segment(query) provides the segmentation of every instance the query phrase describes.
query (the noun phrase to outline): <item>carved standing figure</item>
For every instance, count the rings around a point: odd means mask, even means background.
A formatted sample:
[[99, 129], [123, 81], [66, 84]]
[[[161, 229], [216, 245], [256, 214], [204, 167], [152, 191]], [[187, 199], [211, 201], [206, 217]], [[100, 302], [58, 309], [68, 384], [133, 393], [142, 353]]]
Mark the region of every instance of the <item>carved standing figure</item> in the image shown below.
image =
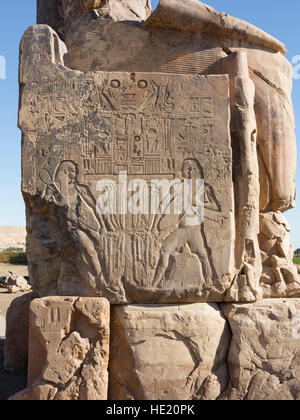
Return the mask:
[[[154, 279], [153, 286], [158, 287], [162, 281], [169, 264], [170, 256], [179, 251], [188, 245], [192, 253], [197, 255], [201, 264], [204, 277], [206, 281], [207, 285], [211, 284], [213, 275], [211, 265], [208, 257], [208, 253], [205, 236], [203, 229], [203, 209], [196, 201], [196, 195], [200, 193], [197, 190], [192, 201], [192, 205], [179, 216], [178, 228], [171, 233], [165, 240], [162, 246], [159, 260]], [[184, 179], [190, 180], [199, 179], [203, 179], [202, 171], [198, 162], [194, 159], [188, 159], [183, 162], [182, 169], [183, 183]], [[214, 206], [217, 210], [218, 206], [210, 186], [205, 185], [204, 198], [204, 202], [207, 207]]]

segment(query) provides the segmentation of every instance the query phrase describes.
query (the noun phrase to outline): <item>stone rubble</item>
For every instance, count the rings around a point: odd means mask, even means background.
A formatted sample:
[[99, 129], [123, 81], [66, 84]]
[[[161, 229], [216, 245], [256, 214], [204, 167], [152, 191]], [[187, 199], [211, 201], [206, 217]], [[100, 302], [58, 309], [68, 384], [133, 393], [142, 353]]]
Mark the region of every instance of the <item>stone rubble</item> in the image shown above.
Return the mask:
[[11, 272], [9, 272], [6, 276], [2, 277], [0, 277], [0, 287], [7, 289], [8, 292], [14, 294], [21, 292], [28, 292], [32, 290], [31, 286], [28, 282], [23, 276], [15, 275]]

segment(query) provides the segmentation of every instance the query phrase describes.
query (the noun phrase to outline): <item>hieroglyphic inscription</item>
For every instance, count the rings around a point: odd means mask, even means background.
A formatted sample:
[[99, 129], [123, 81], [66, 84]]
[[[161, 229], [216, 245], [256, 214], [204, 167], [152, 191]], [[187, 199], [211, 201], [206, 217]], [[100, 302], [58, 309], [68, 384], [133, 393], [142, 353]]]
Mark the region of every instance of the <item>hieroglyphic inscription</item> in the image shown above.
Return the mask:
[[[222, 248], [232, 234], [232, 207], [233, 197], [231, 152], [229, 130], [229, 89], [227, 76], [195, 76], [130, 73], [92, 73], [88, 75], [68, 73], [68, 78], [62, 70], [52, 78], [31, 82], [30, 95], [25, 97], [25, 105], [30, 113], [32, 124], [23, 130], [27, 140], [23, 150], [24, 156], [31, 154], [36, 170], [35, 182], [38, 193], [47, 201], [67, 209], [67, 224], [71, 230], [68, 239], [81, 243], [79, 255], [68, 264], [78, 266], [78, 273], [88, 287], [96, 293], [107, 287], [117, 290], [126, 290], [127, 286], [145, 289], [164, 289], [187, 286], [193, 289], [208, 290], [230, 272], [231, 248], [223, 253]], [[118, 213], [119, 207], [109, 215], [99, 214], [96, 208], [97, 196], [97, 183], [103, 179], [111, 180], [112, 191], [124, 172], [128, 178], [128, 183], [138, 178], [144, 180], [150, 191], [153, 180], [183, 181], [190, 178], [204, 180], [204, 200], [205, 214], [204, 223], [199, 223], [192, 227], [188, 227], [186, 214], [168, 215]], [[183, 280], [185, 260], [190, 270], [190, 277]], [[178, 193], [172, 190], [170, 196], [172, 205], [176, 202]], [[219, 247], [215, 246], [216, 234], [219, 239]]]

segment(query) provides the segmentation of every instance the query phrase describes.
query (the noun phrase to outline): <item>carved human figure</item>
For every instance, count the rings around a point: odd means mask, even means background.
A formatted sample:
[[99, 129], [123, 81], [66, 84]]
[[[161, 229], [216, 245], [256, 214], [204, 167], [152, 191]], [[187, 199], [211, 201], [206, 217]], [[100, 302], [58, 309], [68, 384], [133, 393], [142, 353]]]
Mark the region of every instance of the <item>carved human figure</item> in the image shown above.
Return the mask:
[[[202, 212], [195, 199], [197, 193], [193, 196], [192, 205], [179, 216], [178, 224], [178, 228], [171, 233], [165, 240], [162, 246], [153, 284], [154, 287], [159, 287], [162, 281], [169, 264], [170, 256], [179, 251], [188, 245], [192, 253], [197, 255], [201, 264], [204, 277], [208, 286], [212, 282], [212, 268], [208, 256], [205, 235], [203, 231], [203, 224], [200, 216]], [[182, 169], [182, 183], [186, 179], [190, 180], [197, 179], [203, 179], [202, 170], [198, 162], [194, 159], [188, 159], [183, 162]], [[219, 212], [219, 205], [213, 193], [213, 188], [209, 185], [205, 184], [204, 199], [204, 207], [213, 209]], [[176, 199], [174, 195], [173, 200]]]
[[[62, 161], [56, 171], [53, 184], [47, 187], [45, 198], [58, 204], [64, 208], [67, 212], [67, 217], [62, 217], [62, 223], [67, 225], [64, 231], [68, 233], [67, 243], [71, 242], [75, 246], [79, 248], [75, 254], [76, 258], [75, 264], [83, 280], [87, 281], [89, 287], [96, 288], [97, 281], [102, 280], [102, 269], [97, 250], [97, 246], [100, 242], [100, 232], [106, 229], [101, 215], [96, 212], [96, 201], [87, 187], [78, 183], [78, 167], [73, 161]], [[64, 267], [62, 267], [62, 273], [64, 273]]]

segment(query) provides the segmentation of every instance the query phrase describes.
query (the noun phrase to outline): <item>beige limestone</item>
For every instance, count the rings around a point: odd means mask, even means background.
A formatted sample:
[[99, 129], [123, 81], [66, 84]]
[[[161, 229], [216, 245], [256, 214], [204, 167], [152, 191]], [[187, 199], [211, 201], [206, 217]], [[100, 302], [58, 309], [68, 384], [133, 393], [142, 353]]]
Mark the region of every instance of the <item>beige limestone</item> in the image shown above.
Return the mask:
[[[146, 23], [143, 30], [138, 26], [126, 25], [127, 13], [124, 9], [112, 26], [109, 20], [102, 18], [96, 20], [87, 15], [74, 18], [66, 24], [67, 44], [70, 61], [72, 68], [85, 71], [92, 70], [155, 71], [181, 73], [216, 74], [216, 64], [227, 55], [235, 51], [243, 51], [247, 53], [249, 65], [250, 76], [256, 87], [255, 111], [257, 123], [257, 135], [261, 191], [261, 210], [284, 211], [292, 207], [295, 196], [296, 145], [294, 129], [294, 119], [291, 98], [292, 66], [283, 55], [284, 49], [281, 43], [258, 29], [240, 20], [217, 12], [201, 2], [194, 0], [179, 2], [172, 0], [162, 0], [159, 6]], [[109, 11], [112, 20], [116, 17]], [[276, 114], [276, 125], [272, 122]], [[43, 19], [40, 23], [49, 23]], [[180, 31], [167, 29], [171, 27]], [[96, 41], [101, 37], [101, 42]]]
[[5, 358], [4, 365], [7, 370], [14, 372], [22, 370], [27, 368], [28, 358], [28, 346], [29, 324], [29, 308], [30, 304], [37, 296], [33, 293], [29, 293], [15, 299], [11, 304], [6, 313], [6, 335], [4, 352], [5, 350]]
[[222, 399], [243, 400], [300, 400], [300, 348], [299, 321], [300, 299], [274, 299], [250, 304], [232, 304], [223, 306], [223, 312], [229, 322], [233, 334], [228, 356], [228, 364], [230, 380], [227, 392], [223, 394]]
[[12, 397], [13, 400], [107, 400], [109, 345], [109, 329], [110, 309], [108, 300], [101, 298], [52, 297], [34, 300], [30, 307], [29, 353], [28, 376], [28, 388]]
[[117, 306], [112, 307], [111, 342], [109, 398], [113, 400], [215, 400], [227, 386], [228, 378], [226, 363], [226, 357], [230, 339], [230, 331], [217, 305], [213, 304], [182, 304], [180, 305], [139, 305]]
[[[38, 0], [38, 24], [26, 30], [21, 44], [19, 124], [23, 135], [23, 192], [27, 209], [28, 253], [30, 275], [34, 290], [41, 296], [53, 295], [82, 296], [77, 298], [55, 297], [36, 300], [31, 309], [29, 388], [11, 398], [18, 400], [83, 400], [107, 398], [109, 317], [108, 302], [100, 299], [103, 295], [113, 304], [143, 303], [139, 305], [114, 306], [112, 310], [110, 372], [110, 398], [130, 400], [299, 399], [299, 309], [300, 283], [299, 272], [293, 264], [288, 225], [282, 213], [293, 207], [295, 195], [296, 144], [291, 96], [292, 68], [285, 56], [285, 47], [281, 42], [250, 24], [217, 11], [197, 0], [161, 0], [153, 15], [149, 0]], [[148, 200], [147, 188], [153, 178], [178, 180], [170, 194], [172, 206], [178, 198], [178, 189], [187, 179], [204, 178], [205, 219], [190, 227], [186, 212], [179, 215], [100, 214], [99, 202], [112, 204], [114, 188], [125, 170], [129, 181], [141, 177], [144, 183], [130, 199], [137, 207]], [[216, 302], [248, 302], [222, 306], [228, 324]], [[191, 205], [193, 221], [199, 209], [194, 196]], [[97, 181], [109, 178], [109, 187], [102, 191]], [[159, 206], [168, 195], [161, 194]], [[118, 207], [125, 190], [117, 198]]]

